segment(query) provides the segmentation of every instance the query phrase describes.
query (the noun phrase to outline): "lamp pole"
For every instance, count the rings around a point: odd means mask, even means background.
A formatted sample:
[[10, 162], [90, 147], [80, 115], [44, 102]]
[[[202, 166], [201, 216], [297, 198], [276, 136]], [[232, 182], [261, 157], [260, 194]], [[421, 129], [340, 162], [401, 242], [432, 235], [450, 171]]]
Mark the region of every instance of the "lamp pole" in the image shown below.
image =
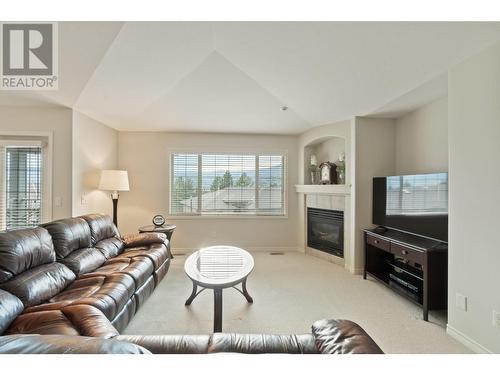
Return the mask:
[[117, 227], [117, 217], [118, 201], [119, 195], [117, 191], [116, 190], [111, 194], [113, 205], [113, 222]]

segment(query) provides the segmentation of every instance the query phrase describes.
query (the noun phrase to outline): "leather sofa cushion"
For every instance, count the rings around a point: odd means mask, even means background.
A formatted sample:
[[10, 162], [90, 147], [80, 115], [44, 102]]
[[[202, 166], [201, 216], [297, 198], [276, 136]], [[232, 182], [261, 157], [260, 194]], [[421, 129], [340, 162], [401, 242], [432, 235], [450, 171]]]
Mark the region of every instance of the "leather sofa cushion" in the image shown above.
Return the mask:
[[149, 246], [134, 247], [130, 248], [126, 248], [124, 252], [114, 259], [127, 258], [133, 258], [138, 256], [142, 257], [143, 256], [147, 257], [153, 261], [154, 266], [155, 270], [159, 269], [165, 262], [168, 258], [168, 252], [166, 246], [163, 244], [158, 244], [156, 243]]
[[29, 310], [24, 310], [26, 312], [44, 309], [57, 309], [69, 305], [78, 305], [83, 304], [93, 306], [99, 309], [109, 320], [113, 320], [118, 313], [122, 310], [135, 291], [135, 282], [131, 276], [124, 274], [113, 274], [108, 276], [95, 276], [78, 279], [62, 292], [50, 299], [47, 304], [35, 307]]
[[116, 340], [125, 341], [133, 343], [144, 347], [155, 354], [198, 354], [231, 352], [251, 354], [276, 353], [299, 354], [319, 354], [315, 345], [314, 338], [311, 334], [295, 335], [246, 334], [222, 333], [217, 333], [212, 335], [149, 335], [145, 336], [135, 335], [122, 335], [115, 337]]
[[73, 306], [67, 306], [59, 310], [40, 311], [25, 313], [17, 317], [5, 334], [40, 334], [77, 335], [94, 337], [111, 338], [117, 336], [118, 332], [104, 315], [96, 308], [92, 306], [82, 305], [77, 305]]
[[208, 349], [211, 336], [209, 335], [121, 335], [114, 338], [115, 340], [133, 343], [145, 348], [154, 354], [204, 354], [208, 353]]
[[0, 336], [0, 353], [5, 354], [150, 354], [146, 349], [131, 343], [114, 340], [77, 336], [47, 335], [11, 335], [7, 336]]
[[17, 296], [23, 303], [25, 307], [37, 305], [47, 300], [56, 295], [67, 287], [76, 277], [72, 271], [62, 264], [58, 263], [52, 263], [39, 266], [26, 271], [5, 283], [1, 285], [1, 288]]
[[52, 237], [56, 254], [58, 260], [65, 258], [74, 251], [78, 249], [90, 247], [91, 245], [91, 234], [90, 227], [84, 219], [80, 218], [69, 218], [51, 222], [43, 225], [48, 231]]
[[37, 266], [53, 262], [55, 261], [55, 253], [51, 236], [46, 229], [39, 227], [35, 228], [25, 229], [3, 232], [0, 233], [0, 284], [25, 271], [29, 270]]
[[95, 248], [82, 248], [74, 251], [63, 259], [59, 260], [59, 262], [65, 265], [77, 275], [77, 276], [83, 274], [93, 271], [103, 264], [106, 260], [106, 258], [99, 249]]
[[225, 333], [214, 333], [208, 349], [208, 353], [232, 352], [252, 354], [277, 353], [300, 354], [311, 354], [318, 353], [315, 344], [313, 337], [310, 335], [283, 335], [261, 334], [247, 334]]
[[353, 322], [348, 320], [330, 320], [324, 319], [314, 323], [312, 327], [312, 332], [315, 338], [316, 345], [322, 354], [383, 354], [382, 350], [360, 326]]
[[153, 262], [149, 258], [143, 257], [136, 257], [134, 258], [113, 258], [109, 260], [102, 266], [92, 272], [80, 276], [80, 278], [86, 278], [96, 276], [107, 276], [118, 273], [130, 275], [134, 279], [135, 285], [135, 290], [137, 290], [144, 285], [148, 278], [152, 276], [154, 272]]
[[158, 244], [163, 244], [168, 239], [164, 233], [160, 233], [148, 232], [150, 233], [145, 233], [133, 234], [124, 236], [123, 240], [126, 247], [132, 247], [145, 246], [157, 243]]
[[24, 307], [23, 303], [15, 296], [3, 290], [0, 290], [0, 335], [3, 333], [22, 311]]
[[81, 216], [88, 224], [90, 228], [92, 245], [94, 245], [103, 240], [114, 237], [120, 237], [118, 230], [114, 224], [110, 216], [101, 214], [90, 214], [88, 215]]
[[104, 239], [97, 242], [94, 246], [96, 248], [108, 259], [115, 257], [121, 253], [122, 253], [124, 249], [124, 245], [122, 241], [117, 237], [109, 237], [111, 238]]

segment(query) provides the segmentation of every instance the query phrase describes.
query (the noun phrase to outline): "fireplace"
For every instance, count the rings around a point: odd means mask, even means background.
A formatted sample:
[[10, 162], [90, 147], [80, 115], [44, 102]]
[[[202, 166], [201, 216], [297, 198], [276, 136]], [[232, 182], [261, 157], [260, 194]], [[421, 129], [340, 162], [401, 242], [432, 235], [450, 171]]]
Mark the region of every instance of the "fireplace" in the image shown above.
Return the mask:
[[342, 211], [329, 210], [313, 208], [307, 208], [307, 243], [308, 247], [323, 251], [343, 258], [344, 242], [344, 212]]

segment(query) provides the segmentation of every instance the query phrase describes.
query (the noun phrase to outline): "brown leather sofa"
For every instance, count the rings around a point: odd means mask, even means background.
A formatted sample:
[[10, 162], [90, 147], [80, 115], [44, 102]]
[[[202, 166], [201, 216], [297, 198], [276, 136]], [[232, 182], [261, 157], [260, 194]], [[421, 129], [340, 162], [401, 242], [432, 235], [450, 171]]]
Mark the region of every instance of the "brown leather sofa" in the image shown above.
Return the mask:
[[163, 234], [151, 233], [121, 237], [108, 215], [88, 215], [80, 217], [55, 221], [36, 228], [0, 233], [0, 336], [0, 353], [204, 353], [227, 352], [254, 353], [381, 353], [380, 349], [359, 325], [349, 321], [324, 320], [314, 323], [311, 334], [297, 335], [271, 335], [241, 334], [136, 336], [119, 335], [139, 308], [166, 274], [170, 263], [169, 242]]
[[72, 315], [81, 316], [80, 311], [99, 311], [118, 331], [122, 331], [139, 308], [166, 274], [170, 263], [169, 243], [164, 234], [152, 233], [122, 238], [109, 216], [95, 214], [55, 221], [36, 228], [18, 230], [0, 233], [0, 289], [10, 293], [19, 299], [22, 304], [23, 312], [9, 327], [8, 333], [31, 333], [46, 332], [40, 325], [55, 321], [60, 325], [50, 325], [50, 334], [67, 334], [71, 330], [62, 323]]

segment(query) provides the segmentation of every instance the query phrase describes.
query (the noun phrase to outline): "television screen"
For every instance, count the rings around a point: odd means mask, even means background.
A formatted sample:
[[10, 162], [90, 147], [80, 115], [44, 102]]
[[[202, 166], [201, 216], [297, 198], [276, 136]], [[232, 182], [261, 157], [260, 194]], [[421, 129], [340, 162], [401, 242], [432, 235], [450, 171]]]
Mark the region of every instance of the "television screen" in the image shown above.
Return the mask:
[[379, 177], [373, 178], [373, 224], [407, 232], [446, 242], [448, 238], [448, 173], [443, 173]]

